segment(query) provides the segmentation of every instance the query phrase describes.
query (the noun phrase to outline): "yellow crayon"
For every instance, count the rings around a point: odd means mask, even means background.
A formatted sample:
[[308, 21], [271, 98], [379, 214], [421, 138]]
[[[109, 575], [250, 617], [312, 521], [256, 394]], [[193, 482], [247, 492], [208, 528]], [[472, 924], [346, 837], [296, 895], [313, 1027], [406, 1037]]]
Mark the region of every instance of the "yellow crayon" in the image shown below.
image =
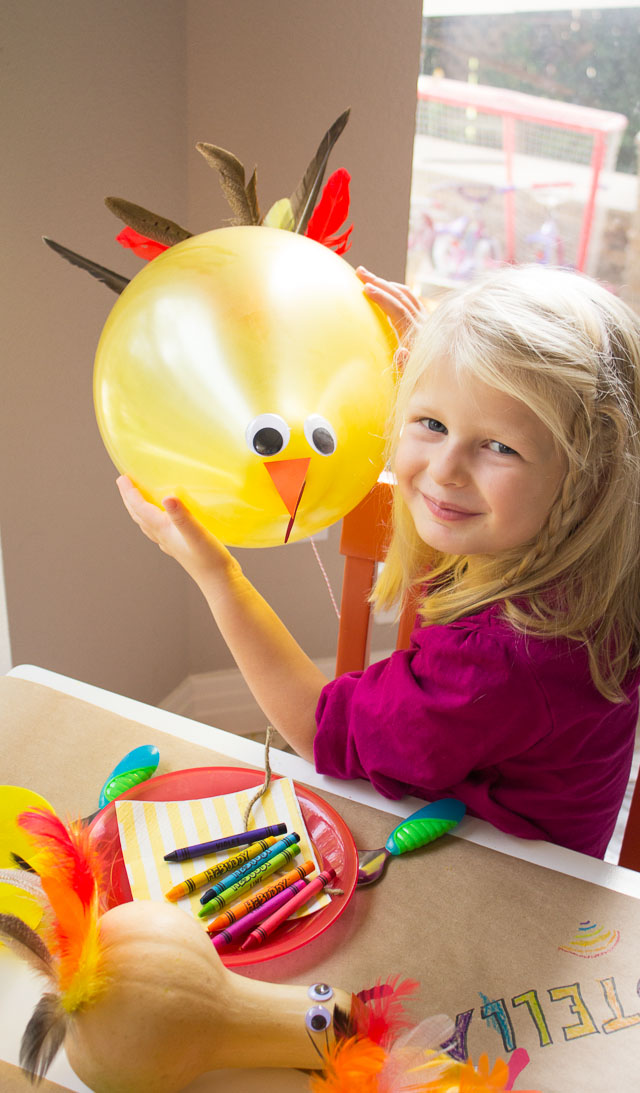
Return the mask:
[[203, 917], [218, 912], [245, 892], [256, 885], [260, 881], [265, 879], [282, 866], [289, 863], [294, 856], [300, 852], [300, 843], [294, 843], [273, 858], [264, 862], [253, 871], [226, 890], [209, 900], [198, 912], [198, 917]]
[[272, 836], [254, 843], [233, 855], [197, 874], [184, 880], [165, 893], [165, 899], [174, 902], [237, 868], [272, 846], [278, 841], [279, 837]]
[[315, 865], [311, 860], [307, 860], [299, 866], [258, 889], [237, 906], [225, 909], [212, 921], [205, 926], [209, 935], [222, 931], [261, 905], [284, 889], [289, 887], [297, 881], [306, 877], [315, 870]]

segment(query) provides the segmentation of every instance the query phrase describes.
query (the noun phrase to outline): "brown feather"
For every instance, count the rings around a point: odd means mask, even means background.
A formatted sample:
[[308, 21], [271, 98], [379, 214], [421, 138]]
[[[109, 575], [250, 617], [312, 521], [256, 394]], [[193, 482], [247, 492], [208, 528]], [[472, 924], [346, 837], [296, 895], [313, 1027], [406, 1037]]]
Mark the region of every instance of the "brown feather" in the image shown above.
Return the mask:
[[5, 913], [0, 913], [0, 937], [5, 944], [36, 971], [50, 978], [55, 979], [52, 957], [46, 945], [37, 933], [17, 916]]
[[191, 233], [172, 221], [124, 199], [115, 197], [106, 197], [105, 202], [108, 209], [128, 226], [156, 242], [170, 246], [174, 245], [191, 237]]
[[350, 116], [350, 109], [346, 109], [326, 132], [300, 183], [290, 198], [295, 220], [295, 232], [304, 233], [320, 192], [328, 160], [332, 149], [345, 127]]
[[259, 224], [261, 219], [257, 195], [257, 172], [255, 168], [251, 177], [245, 188], [247, 198], [254, 225]]
[[[10, 852], [10, 859], [18, 869], [35, 874], [35, 869], [23, 858], [15, 852]], [[46, 241], [45, 237], [42, 238]]]
[[129, 282], [127, 278], [82, 256], [43, 235], [43, 242], [51, 249], [72, 264], [84, 270], [119, 295]]
[[198, 142], [195, 147], [203, 156], [209, 165], [216, 170], [226, 199], [234, 214], [235, 223], [242, 225], [251, 225], [255, 223], [252, 207], [245, 186], [245, 173], [244, 166], [233, 154], [222, 148], [203, 142]]
[[333, 1013], [333, 1026], [336, 1039], [346, 1039], [355, 1035], [356, 1029], [356, 1024], [351, 1014], [336, 1004]]
[[34, 1080], [40, 1080], [46, 1073], [64, 1042], [67, 1026], [67, 1016], [61, 1004], [59, 996], [51, 993], [44, 993], [37, 1004], [22, 1036], [19, 1059], [20, 1064]]

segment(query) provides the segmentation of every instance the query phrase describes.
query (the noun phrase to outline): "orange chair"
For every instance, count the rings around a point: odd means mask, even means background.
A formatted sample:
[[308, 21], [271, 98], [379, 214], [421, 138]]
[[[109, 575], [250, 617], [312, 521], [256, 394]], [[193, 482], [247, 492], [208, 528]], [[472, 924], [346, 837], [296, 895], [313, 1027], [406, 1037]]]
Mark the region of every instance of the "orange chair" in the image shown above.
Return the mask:
[[640, 776], [639, 774], [633, 793], [621, 848], [618, 865], [640, 872]]
[[[372, 610], [368, 598], [375, 580], [376, 563], [384, 560], [390, 533], [390, 518], [393, 486], [383, 481], [378, 481], [371, 491], [357, 507], [343, 518], [340, 551], [345, 557], [336, 667], [336, 675], [365, 668], [368, 664], [370, 631]], [[403, 610], [398, 628], [396, 648], [407, 648], [416, 613], [415, 601], [411, 601]]]

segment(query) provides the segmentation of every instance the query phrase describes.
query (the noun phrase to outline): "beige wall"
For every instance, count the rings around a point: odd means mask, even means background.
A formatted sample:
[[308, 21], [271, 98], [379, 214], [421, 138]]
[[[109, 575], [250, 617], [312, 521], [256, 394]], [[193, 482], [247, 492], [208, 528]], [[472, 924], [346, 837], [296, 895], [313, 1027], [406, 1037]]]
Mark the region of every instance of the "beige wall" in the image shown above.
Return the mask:
[[[323, 0], [322, 4], [293, 0], [175, 0], [10, 0], [5, 6], [4, 226], [5, 312], [1, 394], [0, 515], [8, 617], [13, 663], [31, 662], [150, 702], [161, 700], [186, 674], [229, 665], [230, 660], [199, 599], [177, 568], [139, 535], [122, 510], [114, 486], [115, 472], [101, 444], [92, 411], [91, 373], [96, 341], [114, 297], [105, 287], [56, 258], [39, 240], [43, 233], [131, 277], [140, 264], [112, 241], [119, 227], [101, 203], [107, 194], [124, 195], [199, 231], [218, 226], [229, 215], [214, 175], [192, 147], [198, 139], [229, 146], [250, 168], [257, 163], [262, 207], [293, 189], [325, 128], [348, 105], [353, 114], [331, 160], [352, 172], [353, 247], [347, 256], [397, 278], [403, 275], [421, 7], [419, 0]], [[328, 655], [335, 646], [336, 618], [309, 544], [290, 547], [238, 552], [246, 569], [312, 655]], [[335, 528], [319, 547], [337, 593], [341, 569]]]

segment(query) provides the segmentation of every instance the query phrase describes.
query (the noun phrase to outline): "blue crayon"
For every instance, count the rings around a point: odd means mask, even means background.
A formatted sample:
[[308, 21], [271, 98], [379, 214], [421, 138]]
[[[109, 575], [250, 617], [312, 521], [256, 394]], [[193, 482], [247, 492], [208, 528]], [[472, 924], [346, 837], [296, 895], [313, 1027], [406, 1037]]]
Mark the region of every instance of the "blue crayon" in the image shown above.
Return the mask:
[[300, 853], [300, 844], [294, 843], [271, 859], [263, 862], [253, 871], [229, 888], [201, 907], [198, 913], [198, 917], [204, 917], [208, 915], [217, 914], [230, 903], [242, 896], [249, 890], [281, 868], [289, 863], [295, 855]]
[[249, 861], [245, 863], [211, 887], [200, 897], [200, 902], [204, 905], [253, 871], [265, 861], [269, 860], [293, 844], [299, 842], [300, 836], [294, 832], [287, 835]]
[[208, 854], [226, 850], [238, 846], [252, 843], [266, 837], [279, 835], [286, 831], [286, 823], [279, 823], [270, 826], [243, 832], [198, 844], [176, 849], [164, 855], [164, 860], [179, 862]]

